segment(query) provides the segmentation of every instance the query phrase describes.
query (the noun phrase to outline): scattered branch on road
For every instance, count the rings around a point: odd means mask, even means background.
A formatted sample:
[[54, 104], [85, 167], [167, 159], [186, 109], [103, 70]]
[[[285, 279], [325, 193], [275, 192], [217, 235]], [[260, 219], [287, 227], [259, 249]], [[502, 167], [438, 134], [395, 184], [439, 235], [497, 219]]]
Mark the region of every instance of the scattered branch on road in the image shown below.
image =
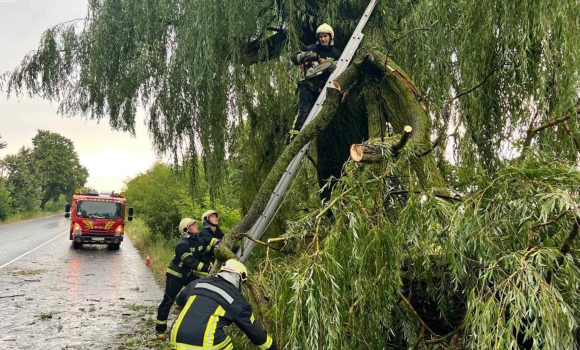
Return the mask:
[[10, 298], [14, 297], [25, 296], [25, 294], [18, 294], [14, 295], [10, 295], [4, 296], [0, 296], [0, 300], [2, 298]]

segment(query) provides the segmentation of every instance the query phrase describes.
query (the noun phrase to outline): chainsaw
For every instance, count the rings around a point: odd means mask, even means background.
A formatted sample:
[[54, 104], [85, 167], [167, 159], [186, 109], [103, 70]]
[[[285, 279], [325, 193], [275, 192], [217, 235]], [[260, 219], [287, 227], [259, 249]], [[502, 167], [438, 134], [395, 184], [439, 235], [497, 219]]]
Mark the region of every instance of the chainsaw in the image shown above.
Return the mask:
[[327, 71], [333, 71], [336, 65], [332, 62], [327, 61], [323, 63], [314, 62], [307, 68], [303, 65], [301, 70], [302, 72], [301, 77], [301, 81], [313, 78], [322, 74]]

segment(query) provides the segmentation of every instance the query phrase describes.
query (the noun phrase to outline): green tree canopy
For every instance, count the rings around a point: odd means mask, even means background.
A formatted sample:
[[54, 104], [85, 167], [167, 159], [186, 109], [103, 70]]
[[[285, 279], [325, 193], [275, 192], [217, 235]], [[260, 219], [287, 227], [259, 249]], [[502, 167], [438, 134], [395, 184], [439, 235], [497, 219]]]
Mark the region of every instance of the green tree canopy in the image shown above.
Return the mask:
[[163, 237], [163, 239], [174, 239], [179, 237], [178, 225], [180, 220], [185, 217], [190, 217], [196, 220], [201, 228], [200, 215], [208, 209], [213, 208], [219, 212], [222, 219], [219, 224], [226, 229], [232, 227], [239, 219], [239, 212], [236, 208], [227, 206], [232, 201], [223, 201], [224, 205], [220, 203], [212, 203], [209, 199], [209, 195], [203, 174], [199, 174], [200, 178], [193, 188], [183, 169], [173, 169], [168, 165], [158, 161], [149, 169], [126, 182], [126, 195], [129, 205], [133, 206], [138, 216], [143, 220], [154, 236]]
[[31, 155], [32, 156], [33, 172], [37, 177], [41, 194], [40, 206], [43, 210], [45, 205], [48, 201], [58, 198], [60, 194], [64, 194], [67, 198], [73, 195], [75, 189], [84, 186], [88, 176], [88, 170], [80, 164], [78, 156], [71, 140], [60, 135], [46, 130], [38, 130], [36, 136], [32, 139], [33, 147]]
[[29, 212], [37, 210], [40, 196], [38, 179], [35, 174], [35, 168], [33, 165], [34, 160], [32, 156], [32, 150], [23, 146], [16, 154], [6, 156], [3, 160], [3, 166], [6, 173], [6, 186], [11, 194], [13, 200], [12, 203], [15, 212]]

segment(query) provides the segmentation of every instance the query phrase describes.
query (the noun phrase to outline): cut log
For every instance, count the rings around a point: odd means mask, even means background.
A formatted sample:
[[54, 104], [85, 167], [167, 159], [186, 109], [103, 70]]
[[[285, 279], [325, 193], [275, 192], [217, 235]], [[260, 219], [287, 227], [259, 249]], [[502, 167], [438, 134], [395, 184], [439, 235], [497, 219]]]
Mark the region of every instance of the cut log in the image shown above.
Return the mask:
[[362, 144], [352, 144], [350, 151], [350, 155], [353, 161], [363, 163], [377, 163], [382, 162], [385, 158], [380, 147], [378, 145]]
[[[354, 144], [351, 146], [350, 153], [351, 159], [356, 162], [365, 163], [378, 163], [383, 161], [385, 157], [381, 148], [377, 145], [366, 143], [361, 144]], [[405, 146], [409, 139], [412, 131], [412, 127], [407, 125], [403, 128], [403, 132], [400, 140], [396, 144], [392, 145], [391, 149], [394, 154], [398, 153]]]

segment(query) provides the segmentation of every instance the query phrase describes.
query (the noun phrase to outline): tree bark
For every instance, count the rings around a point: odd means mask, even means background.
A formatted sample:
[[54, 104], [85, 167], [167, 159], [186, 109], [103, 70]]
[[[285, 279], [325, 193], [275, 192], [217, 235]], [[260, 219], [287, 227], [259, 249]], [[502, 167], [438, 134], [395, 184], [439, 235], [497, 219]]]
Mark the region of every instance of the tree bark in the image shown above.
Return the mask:
[[379, 163], [385, 160], [385, 156], [381, 147], [377, 145], [369, 144], [352, 144], [350, 151], [350, 155], [353, 161], [357, 162], [370, 164], [375, 163]]
[[262, 185], [249, 211], [237, 225], [229, 231], [223, 242], [228, 247], [233, 245], [243, 234], [249, 230], [256, 221], [268, 202], [271, 194], [288, 165], [301, 149], [305, 145], [316, 137], [328, 124], [334, 115], [340, 104], [340, 86], [349, 86], [352, 82], [341, 77], [336, 80], [335, 88], [328, 88], [326, 101], [323, 109], [318, 116], [299, 133], [293, 141], [286, 148], [278, 159]]

